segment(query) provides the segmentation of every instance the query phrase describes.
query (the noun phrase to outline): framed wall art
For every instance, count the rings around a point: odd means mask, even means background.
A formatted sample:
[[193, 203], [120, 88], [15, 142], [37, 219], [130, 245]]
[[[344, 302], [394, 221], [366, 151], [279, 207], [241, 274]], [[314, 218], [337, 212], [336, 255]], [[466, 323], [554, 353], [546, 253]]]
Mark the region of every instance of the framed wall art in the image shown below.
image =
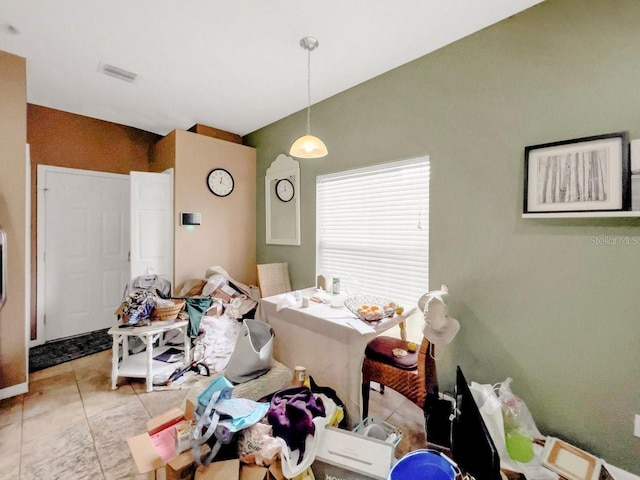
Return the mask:
[[525, 147], [524, 200], [524, 213], [622, 211], [630, 209], [630, 157], [628, 132], [625, 131]]

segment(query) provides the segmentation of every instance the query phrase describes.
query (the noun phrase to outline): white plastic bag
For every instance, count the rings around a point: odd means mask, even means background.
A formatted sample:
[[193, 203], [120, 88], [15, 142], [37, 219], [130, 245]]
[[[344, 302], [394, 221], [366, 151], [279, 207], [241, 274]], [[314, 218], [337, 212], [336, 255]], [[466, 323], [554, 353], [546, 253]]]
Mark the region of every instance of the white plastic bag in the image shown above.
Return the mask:
[[514, 471], [520, 472], [520, 470], [507, 452], [502, 407], [493, 386], [488, 384], [480, 384], [476, 382], [472, 382], [470, 386], [470, 390], [479, 409], [484, 422], [489, 432], [500, 457], [501, 467]]
[[517, 430], [533, 439], [537, 438], [541, 439], [545, 438], [538, 429], [526, 404], [523, 400], [512, 392], [510, 386], [512, 379], [508, 378], [501, 383], [498, 389], [498, 395], [502, 408], [505, 427], [505, 431]]

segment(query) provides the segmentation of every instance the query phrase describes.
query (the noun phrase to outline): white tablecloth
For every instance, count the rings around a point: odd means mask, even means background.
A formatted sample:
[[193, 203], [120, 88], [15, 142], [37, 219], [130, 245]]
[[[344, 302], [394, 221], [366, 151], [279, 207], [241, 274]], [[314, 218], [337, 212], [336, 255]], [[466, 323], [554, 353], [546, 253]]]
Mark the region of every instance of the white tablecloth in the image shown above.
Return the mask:
[[[261, 299], [260, 318], [270, 324], [275, 331], [274, 358], [290, 368], [300, 365], [306, 367], [308, 375], [312, 376], [317, 384], [333, 388], [346, 405], [347, 421], [350, 428], [354, 426], [361, 420], [361, 371], [364, 352], [367, 343], [377, 335], [397, 325], [413, 313], [415, 308], [404, 313], [378, 322], [364, 322], [358, 319], [345, 307], [331, 307], [330, 305], [311, 302], [309, 307], [286, 307], [277, 312], [277, 306], [282, 296], [276, 295]], [[315, 288], [302, 290], [302, 296], [314, 294]]]

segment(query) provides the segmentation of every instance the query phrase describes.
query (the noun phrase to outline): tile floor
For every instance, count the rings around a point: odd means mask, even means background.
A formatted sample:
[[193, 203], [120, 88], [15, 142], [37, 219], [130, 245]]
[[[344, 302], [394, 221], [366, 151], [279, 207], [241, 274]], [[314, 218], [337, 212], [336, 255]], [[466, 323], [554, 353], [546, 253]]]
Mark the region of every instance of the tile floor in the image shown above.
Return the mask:
[[[106, 351], [30, 374], [30, 393], [0, 401], [0, 480], [28, 480], [59, 479], [78, 480], [145, 479], [147, 475], [138, 475], [125, 439], [145, 430], [148, 419], [182, 403], [186, 395], [184, 390], [146, 392], [143, 380], [132, 379], [114, 391], [110, 389], [111, 351]], [[370, 415], [387, 421], [403, 430], [403, 438], [396, 451], [398, 457], [409, 451], [427, 446], [421, 409], [388, 388], [384, 395], [371, 391]]]

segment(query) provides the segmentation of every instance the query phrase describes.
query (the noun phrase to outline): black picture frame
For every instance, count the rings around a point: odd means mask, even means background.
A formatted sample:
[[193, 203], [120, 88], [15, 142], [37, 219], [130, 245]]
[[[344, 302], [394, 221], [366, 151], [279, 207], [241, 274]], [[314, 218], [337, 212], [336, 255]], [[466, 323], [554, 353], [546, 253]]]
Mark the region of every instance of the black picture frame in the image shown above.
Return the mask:
[[525, 147], [524, 192], [523, 213], [528, 214], [545, 213], [623, 211], [629, 210], [631, 205], [630, 166], [630, 150], [629, 135], [627, 131], [618, 132], [529, 146]]

